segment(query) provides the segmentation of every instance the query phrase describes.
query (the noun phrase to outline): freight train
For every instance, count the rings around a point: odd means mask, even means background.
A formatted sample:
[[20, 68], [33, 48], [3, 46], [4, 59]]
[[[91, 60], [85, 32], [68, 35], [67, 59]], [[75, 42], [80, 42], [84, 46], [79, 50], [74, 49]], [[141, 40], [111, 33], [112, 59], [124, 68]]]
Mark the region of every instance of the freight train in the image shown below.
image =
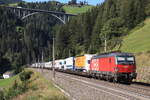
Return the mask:
[[[56, 70], [67, 71], [65, 70], [72, 72], [80, 73], [82, 72], [91, 77], [95, 77], [99, 79], [104, 79], [109, 81], [118, 82], [124, 81], [125, 82], [132, 82], [132, 80], [136, 78], [137, 75], [136, 70], [136, 64], [135, 57], [133, 54], [129, 53], [116, 52], [112, 52], [110, 53], [106, 53], [98, 55], [88, 54], [86, 54], [82, 56], [75, 57], [71, 57], [64, 59], [59, 60], [55, 60], [54, 66]], [[53, 68], [52, 63], [52, 61], [48, 62], [42, 63], [35, 63], [31, 65], [31, 67], [40, 68], [44, 68], [51, 69]]]

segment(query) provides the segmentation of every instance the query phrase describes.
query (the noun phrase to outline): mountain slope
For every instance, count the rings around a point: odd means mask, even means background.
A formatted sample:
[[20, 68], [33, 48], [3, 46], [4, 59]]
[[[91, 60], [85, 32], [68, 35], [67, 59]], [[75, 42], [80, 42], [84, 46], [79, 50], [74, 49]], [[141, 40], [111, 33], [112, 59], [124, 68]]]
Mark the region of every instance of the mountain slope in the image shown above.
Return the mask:
[[64, 7], [63, 5], [63, 9], [67, 12], [66, 13], [76, 14], [83, 13], [87, 11], [93, 7], [94, 6], [88, 6], [90, 5], [80, 7], [74, 6], [65, 5]]
[[122, 51], [131, 52], [137, 53], [138, 52], [143, 52], [150, 51], [150, 17], [148, 20], [147, 18], [144, 22], [145, 24], [142, 28], [135, 30], [134, 28], [133, 31], [130, 33], [132, 34], [130, 34], [124, 38], [123, 43], [121, 49]]

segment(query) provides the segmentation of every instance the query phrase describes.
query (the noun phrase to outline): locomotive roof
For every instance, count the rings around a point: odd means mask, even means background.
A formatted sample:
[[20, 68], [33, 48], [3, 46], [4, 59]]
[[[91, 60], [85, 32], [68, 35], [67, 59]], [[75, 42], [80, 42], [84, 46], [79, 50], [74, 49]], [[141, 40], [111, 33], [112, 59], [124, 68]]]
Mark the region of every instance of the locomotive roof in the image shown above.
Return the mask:
[[118, 53], [113, 53], [101, 54], [93, 57], [93, 59], [104, 57], [119, 56], [133, 56], [133, 54], [131, 53], [124, 53], [116, 52]]

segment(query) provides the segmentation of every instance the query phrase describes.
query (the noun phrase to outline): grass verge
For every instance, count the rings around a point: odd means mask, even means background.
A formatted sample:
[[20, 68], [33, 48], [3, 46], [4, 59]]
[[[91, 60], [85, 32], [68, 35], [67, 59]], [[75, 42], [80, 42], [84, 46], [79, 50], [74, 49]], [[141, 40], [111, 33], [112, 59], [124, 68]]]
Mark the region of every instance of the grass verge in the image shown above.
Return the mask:
[[[21, 100], [67, 100], [67, 99], [62, 92], [58, 91], [60, 90], [55, 87], [54, 86], [52, 82], [47, 80], [40, 75], [39, 73], [34, 71], [34, 77], [33, 75], [31, 81], [32, 79], [32, 81], [30, 85], [30, 87], [33, 87], [34, 89], [35, 90], [31, 90], [27, 92], [27, 93], [21, 96], [22, 98], [22, 96], [25, 98]], [[20, 100], [19, 98], [18, 100]]]
[[19, 76], [17, 75], [10, 78], [6, 79], [0, 79], [0, 88], [7, 88], [13, 85], [12, 83], [14, 83], [14, 81], [19, 79]]
[[[20, 80], [21, 78], [16, 78], [19, 76], [20, 77], [20, 74], [6, 81], [7, 80], [1, 80], [1, 82], [6, 83], [5, 86], [4, 92], [3, 95], [8, 95], [10, 92], [10, 94], [14, 91], [15, 91], [15, 94], [16, 93], [19, 93], [14, 95], [16, 96], [12, 96], [14, 97], [10, 99], [13, 100], [67, 100], [67, 98], [60, 90], [55, 87], [51, 81], [47, 81], [46, 79], [41, 76], [41, 74], [31, 69], [25, 69], [26, 72], [30, 71], [34, 73], [31, 74], [31, 77], [26, 81], [27, 83], [27, 85], [25, 85], [27, 87], [26, 90], [27, 91], [22, 92], [22, 88], [24, 89], [24, 85], [23, 87], [24, 83], [22, 83], [25, 78], [29, 78], [27, 77], [22, 76], [24, 77], [22, 77], [23, 80]], [[14, 84], [12, 85], [11, 89], [10, 87], [7, 87], [8, 84]], [[16, 87], [17, 84], [17, 88], [17, 89], [16, 90], [13, 90], [15, 88], [12, 88], [13, 87]], [[17, 92], [16, 91], [18, 88], [19, 92], [18, 90]], [[3, 86], [3, 85], [4, 84], [0, 85]], [[21, 91], [20, 93], [20, 91], [20, 89]], [[17, 83], [14, 83], [15, 82]], [[21, 89], [20, 88], [21, 86]]]
[[146, 19], [144, 22], [144, 26], [140, 28], [136, 27], [136, 28], [132, 30], [130, 34], [124, 38], [121, 49], [121, 51], [128, 52], [138, 53], [139, 52], [146, 52], [150, 50], [150, 18]]
[[65, 13], [76, 14], [84, 13], [92, 8], [94, 6], [84, 6], [80, 7], [74, 6], [65, 5], [67, 6], [63, 6], [63, 9], [67, 12]]

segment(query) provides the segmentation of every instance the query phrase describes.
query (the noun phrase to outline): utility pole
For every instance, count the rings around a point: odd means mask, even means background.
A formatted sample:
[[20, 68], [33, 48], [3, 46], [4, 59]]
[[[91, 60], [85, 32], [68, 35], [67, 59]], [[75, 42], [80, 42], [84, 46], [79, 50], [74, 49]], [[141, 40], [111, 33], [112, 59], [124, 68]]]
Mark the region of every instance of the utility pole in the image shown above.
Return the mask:
[[71, 56], [70, 49], [69, 50], [69, 58]]
[[55, 40], [53, 36], [53, 64], [52, 62], [53, 66], [53, 79], [55, 79], [55, 45], [54, 47], [55, 43]]
[[39, 65], [40, 61], [39, 63], [39, 57], [38, 55], [38, 60], [37, 67], [39, 70], [40, 72], [40, 63]]
[[43, 68], [44, 67], [43, 60], [43, 49], [42, 52], [42, 74], [43, 72]]
[[104, 39], [105, 44], [104, 48], [105, 54], [107, 51], [107, 42], [106, 33], [105, 36], [105, 41]]

